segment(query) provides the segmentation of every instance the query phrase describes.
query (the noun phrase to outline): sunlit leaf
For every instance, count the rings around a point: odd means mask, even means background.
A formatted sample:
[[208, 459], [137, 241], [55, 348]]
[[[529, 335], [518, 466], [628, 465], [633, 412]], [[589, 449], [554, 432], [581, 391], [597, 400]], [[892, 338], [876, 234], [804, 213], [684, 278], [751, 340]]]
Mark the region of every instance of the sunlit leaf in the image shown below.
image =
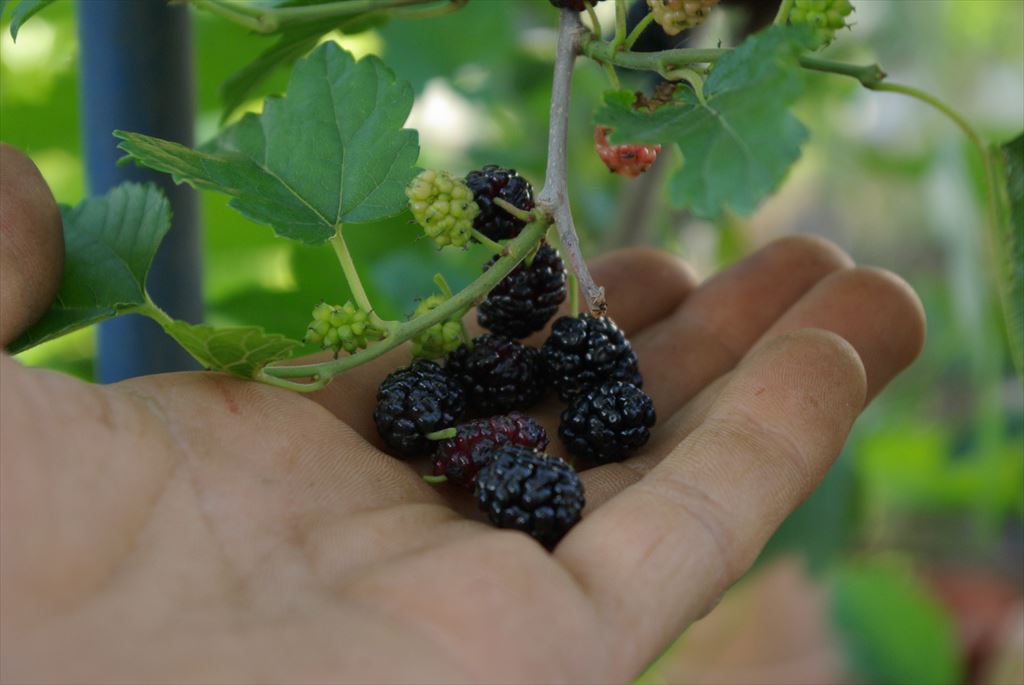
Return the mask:
[[74, 208], [60, 207], [64, 226], [65, 258], [62, 286], [55, 301], [43, 318], [8, 346], [11, 352], [17, 352], [147, 303], [145, 280], [156, 250], [170, 226], [170, 207], [162, 192], [156, 186], [123, 183], [103, 196], [87, 199]]
[[391, 70], [373, 56], [357, 61], [334, 43], [325, 43], [296, 65], [285, 98], [267, 98], [262, 115], [248, 115], [222, 133], [214, 146], [198, 150], [137, 133], [115, 132], [129, 156], [154, 169], [171, 173], [176, 181], [231, 195], [231, 205], [250, 219], [271, 225], [279, 235], [309, 243], [319, 243], [331, 237], [338, 223], [365, 223], [395, 215], [408, 205], [403, 190], [414, 174], [419, 151], [416, 131], [402, 128], [414, 102], [410, 85], [396, 80]]
[[261, 328], [252, 326], [219, 328], [204, 324], [195, 325], [177, 320], [163, 326], [166, 332], [208, 369], [221, 371], [250, 379], [266, 364], [289, 357], [301, 343], [276, 334], [267, 334]]
[[805, 32], [783, 27], [774, 27], [751, 37], [717, 63], [703, 87], [703, 102], [690, 90], [653, 112], [634, 109], [632, 93], [610, 92], [603, 107], [595, 114], [595, 122], [613, 128], [612, 142], [677, 144], [683, 154], [683, 163], [667, 183], [670, 200], [674, 206], [689, 209], [704, 218], [716, 218], [728, 209], [743, 214], [751, 213], [765, 196], [775, 190], [799, 155], [807, 131], [788, 109], [804, 90], [804, 78], [796, 59], [807, 38]]

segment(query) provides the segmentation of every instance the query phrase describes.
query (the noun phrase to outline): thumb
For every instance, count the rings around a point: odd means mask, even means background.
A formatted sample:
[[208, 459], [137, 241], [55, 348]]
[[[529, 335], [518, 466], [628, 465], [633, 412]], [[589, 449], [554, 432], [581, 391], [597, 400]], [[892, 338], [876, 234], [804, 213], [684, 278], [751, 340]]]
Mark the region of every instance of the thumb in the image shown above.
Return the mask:
[[33, 162], [20, 150], [5, 143], [0, 143], [0, 345], [5, 346], [42, 315], [58, 293], [63, 270], [64, 247], [61, 217], [51, 191]]

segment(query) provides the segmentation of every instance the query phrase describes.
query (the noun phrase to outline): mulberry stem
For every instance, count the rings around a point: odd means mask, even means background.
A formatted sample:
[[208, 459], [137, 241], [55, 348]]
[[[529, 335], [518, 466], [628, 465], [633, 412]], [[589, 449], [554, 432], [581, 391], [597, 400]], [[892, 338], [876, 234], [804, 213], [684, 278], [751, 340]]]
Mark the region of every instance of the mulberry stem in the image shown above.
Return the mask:
[[604, 312], [607, 308], [603, 289], [594, 282], [583, 257], [574, 225], [568, 198], [567, 179], [567, 154], [568, 114], [573, 66], [578, 46], [578, 38], [582, 29], [577, 12], [563, 8], [560, 15], [559, 34], [552, 90], [549, 126], [548, 155], [545, 184], [538, 196], [537, 203], [541, 210], [553, 218], [557, 227], [566, 259], [582, 284], [585, 298], [591, 310], [595, 312]]
[[270, 379], [305, 378], [315, 378], [314, 383], [289, 385], [289, 389], [307, 391], [319, 389], [334, 376], [381, 356], [417, 335], [431, 326], [451, 318], [455, 312], [467, 309], [478, 299], [482, 297], [511, 272], [541, 238], [550, 225], [550, 219], [545, 215], [526, 226], [520, 234], [508, 244], [509, 255], [500, 258], [468, 286], [434, 309], [410, 321], [396, 323], [387, 337], [379, 343], [356, 353], [339, 359], [314, 364], [267, 366], [258, 374], [258, 380], [277, 385], [283, 385]]
[[424, 436], [427, 440], [434, 441], [438, 441], [453, 438], [457, 435], [457, 427], [451, 427], [449, 428], [428, 433]]

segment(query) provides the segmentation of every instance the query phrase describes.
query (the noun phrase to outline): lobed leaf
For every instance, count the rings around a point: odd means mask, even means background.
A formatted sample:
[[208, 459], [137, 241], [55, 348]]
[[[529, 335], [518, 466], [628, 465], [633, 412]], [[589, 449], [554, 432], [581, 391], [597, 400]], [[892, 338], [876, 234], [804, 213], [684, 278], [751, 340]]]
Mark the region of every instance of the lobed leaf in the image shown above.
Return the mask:
[[376, 56], [355, 61], [352, 55], [329, 41], [296, 64], [285, 98], [267, 98], [262, 115], [248, 115], [225, 131], [211, 144], [199, 150], [136, 133], [115, 131], [128, 155], [146, 166], [172, 174], [176, 181], [231, 195], [230, 205], [254, 221], [271, 225], [278, 235], [313, 244], [331, 238], [338, 223], [366, 223], [398, 214], [408, 203], [403, 190], [415, 174], [419, 150], [417, 132], [402, 128], [414, 102], [410, 85], [396, 80], [393, 74]]
[[748, 214], [781, 183], [792, 164], [797, 160], [807, 131], [788, 109], [804, 90], [804, 77], [796, 59], [808, 40], [804, 30], [778, 26], [752, 36], [716, 63], [703, 88], [704, 103], [690, 91], [652, 112], [633, 109], [633, 94], [617, 92], [606, 95], [604, 106], [595, 113], [595, 123], [611, 127], [613, 143], [676, 144], [683, 154], [683, 164], [669, 180], [668, 188], [672, 204], [706, 218], [716, 218], [727, 210]]
[[123, 183], [102, 196], [88, 199], [73, 208], [61, 206], [64, 231], [65, 253], [63, 280], [56, 300], [42, 318], [7, 347], [14, 353], [146, 304], [148, 300], [145, 290], [146, 276], [158, 247], [170, 226], [171, 212], [167, 199], [156, 186]]
[[266, 364], [288, 358], [302, 343], [277, 334], [267, 334], [262, 328], [251, 326], [217, 328], [206, 324], [191, 324], [177, 319], [163, 324], [163, 329], [202, 364], [209, 369], [228, 373], [245, 378], [253, 378]]

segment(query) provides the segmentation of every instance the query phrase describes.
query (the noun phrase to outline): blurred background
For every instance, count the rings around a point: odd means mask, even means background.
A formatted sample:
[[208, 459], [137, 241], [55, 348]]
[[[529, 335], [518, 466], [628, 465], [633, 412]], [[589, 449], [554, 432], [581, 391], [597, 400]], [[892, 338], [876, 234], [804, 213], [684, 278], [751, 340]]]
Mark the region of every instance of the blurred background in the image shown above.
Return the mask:
[[[832, 239], [861, 262], [893, 270], [913, 284], [928, 310], [928, 341], [921, 359], [869, 407], [821, 488], [783, 525], [753, 570], [709, 616], [694, 626], [639, 678], [641, 682], [1024, 683], [1024, 391], [1011, 366], [991, 266], [992, 249], [985, 228], [983, 177], [978, 158], [954, 124], [920, 103], [894, 94], [867, 92], [851, 79], [816, 74], [796, 111], [812, 134], [786, 184], [750, 218], [730, 216], [713, 224], [667, 208], [658, 180], [670, 158], [636, 182], [609, 174], [593, 150], [591, 114], [608, 84], [599, 66], [583, 61], [577, 69], [573, 93], [570, 191], [588, 254], [639, 243], [659, 245], [685, 258], [705, 277], [778, 236], [804, 232]], [[472, 0], [464, 10], [426, 23], [397, 20], [353, 36], [329, 35], [358, 56], [377, 53], [417, 91], [411, 125], [420, 131], [423, 165], [461, 173], [489, 162], [512, 166], [537, 184], [542, 181], [556, 14], [544, 0]], [[957, 108], [991, 142], [1006, 142], [1024, 129], [1024, 2], [1017, 0], [856, 0], [853, 31], [843, 31], [824, 56], [852, 62], [880, 62], [893, 80], [923, 88]], [[254, 324], [300, 339], [314, 302], [343, 300], [348, 296], [330, 248], [293, 245], [232, 211], [222, 196], [202, 193], [203, 284], [208, 321], [218, 324]], [[60, 203], [75, 204], [84, 197], [75, 7], [60, 1], [25, 24], [15, 46], [5, 24], [0, 42], [0, 138], [25, 150], [40, 168]], [[441, 270], [458, 289], [478, 274], [484, 251], [440, 256], [402, 216], [384, 223], [353, 227], [346, 235], [374, 302], [389, 316], [405, 316], [432, 287], [431, 276]], [[198, 143], [216, 134], [221, 113], [220, 84], [270, 44], [214, 16], [193, 12]], [[88, 329], [21, 354], [21, 361], [92, 379], [95, 333]], [[743, 6], [721, 6], [690, 44], [707, 46], [736, 44], [745, 22]], [[280, 70], [259, 93], [282, 92], [288, 73]], [[644, 87], [644, 77], [622, 73], [626, 87]], [[602, 3], [599, 13], [610, 27], [612, 3]], [[247, 102], [241, 111], [259, 111], [259, 97]]]

